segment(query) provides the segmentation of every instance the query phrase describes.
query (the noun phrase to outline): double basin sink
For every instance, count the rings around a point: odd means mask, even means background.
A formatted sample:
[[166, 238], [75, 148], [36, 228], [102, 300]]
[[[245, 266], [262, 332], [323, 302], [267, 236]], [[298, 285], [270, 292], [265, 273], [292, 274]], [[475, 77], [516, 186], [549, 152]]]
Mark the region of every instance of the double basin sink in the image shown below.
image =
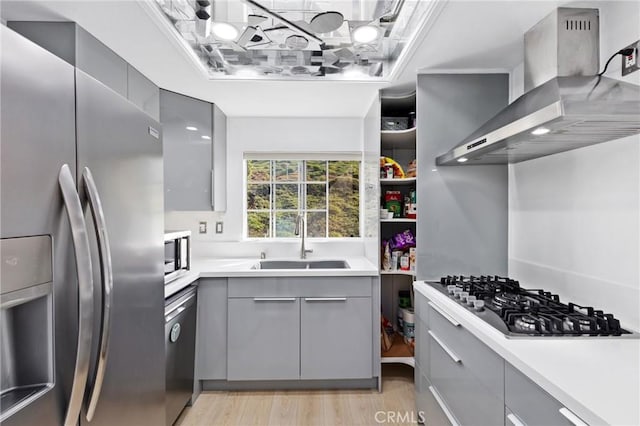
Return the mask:
[[297, 270], [302, 269], [348, 269], [350, 268], [347, 262], [342, 260], [263, 260], [253, 266], [252, 269], [259, 269], [263, 270], [274, 269], [293, 269]]

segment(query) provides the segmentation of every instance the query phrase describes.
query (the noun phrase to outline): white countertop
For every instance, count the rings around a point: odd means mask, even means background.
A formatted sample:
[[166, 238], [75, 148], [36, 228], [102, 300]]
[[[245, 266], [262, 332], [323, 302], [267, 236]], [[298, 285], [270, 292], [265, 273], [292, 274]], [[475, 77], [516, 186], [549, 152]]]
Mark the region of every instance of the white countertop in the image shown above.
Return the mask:
[[633, 426], [640, 425], [640, 339], [610, 338], [506, 338], [503, 334], [445, 295], [424, 282], [418, 281], [413, 284], [416, 290], [441, 307], [484, 343], [590, 425], [599, 425], [603, 424]]
[[[287, 277], [298, 276], [303, 277], [324, 276], [378, 276], [378, 267], [363, 257], [353, 257], [314, 258], [309, 258], [308, 261], [329, 260], [345, 260], [350, 267], [346, 269], [251, 269], [261, 259], [255, 258], [224, 259], [204, 258], [192, 258], [191, 263], [191, 269], [188, 273], [173, 281], [165, 286], [165, 298], [181, 290], [199, 278], [218, 277]], [[287, 258], [270, 258], [264, 260], [300, 260]]]
[[[309, 261], [334, 260], [343, 260], [347, 262], [350, 268], [345, 269], [250, 269], [261, 260], [257, 258], [227, 259], [192, 259], [191, 266], [191, 270], [199, 273], [201, 277], [270, 277], [303, 276], [374, 276], [378, 275], [378, 268], [366, 258], [362, 257], [347, 257], [315, 258], [305, 259]], [[264, 260], [291, 260], [298, 261], [301, 259], [281, 258], [270, 258]]]

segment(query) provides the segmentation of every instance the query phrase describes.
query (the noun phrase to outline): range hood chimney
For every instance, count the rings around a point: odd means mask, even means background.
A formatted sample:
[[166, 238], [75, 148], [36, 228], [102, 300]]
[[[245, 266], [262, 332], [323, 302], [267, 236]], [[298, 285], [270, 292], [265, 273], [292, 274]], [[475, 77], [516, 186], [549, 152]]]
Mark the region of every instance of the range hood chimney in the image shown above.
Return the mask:
[[599, 66], [599, 14], [597, 9], [571, 8], [558, 8], [528, 31], [524, 36], [525, 52], [525, 93], [453, 149], [437, 158], [437, 165], [462, 165], [515, 163], [632, 135], [640, 133], [640, 87], [605, 77], [596, 85]]

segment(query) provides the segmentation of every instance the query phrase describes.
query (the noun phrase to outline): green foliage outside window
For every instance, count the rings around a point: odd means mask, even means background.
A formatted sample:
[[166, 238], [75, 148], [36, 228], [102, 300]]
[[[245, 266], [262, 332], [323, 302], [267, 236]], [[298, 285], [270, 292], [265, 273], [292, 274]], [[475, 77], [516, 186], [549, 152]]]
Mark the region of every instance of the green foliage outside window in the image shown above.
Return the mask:
[[359, 187], [360, 161], [279, 160], [246, 160], [246, 203], [247, 237], [252, 238], [281, 238], [294, 237], [295, 222], [298, 215], [304, 214], [308, 237], [328, 238], [360, 237], [360, 192]]

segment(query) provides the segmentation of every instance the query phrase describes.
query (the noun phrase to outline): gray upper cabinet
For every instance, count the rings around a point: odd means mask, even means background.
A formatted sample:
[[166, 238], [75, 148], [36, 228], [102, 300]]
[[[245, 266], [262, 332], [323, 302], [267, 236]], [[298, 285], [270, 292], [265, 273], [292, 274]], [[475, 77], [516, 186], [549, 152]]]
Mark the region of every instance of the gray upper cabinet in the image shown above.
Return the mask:
[[300, 324], [299, 320], [300, 304], [299, 299], [291, 297], [261, 298], [228, 298], [228, 347], [227, 374], [228, 380], [275, 380], [298, 379], [300, 371]]
[[363, 297], [306, 297], [301, 299], [301, 333], [300, 378], [305, 379], [344, 379], [369, 378], [373, 377], [372, 364], [372, 336], [371, 329], [372, 315], [371, 298]]
[[129, 64], [127, 67], [127, 97], [129, 100], [156, 120], [160, 122], [159, 88], [151, 81]]
[[213, 209], [216, 211], [226, 211], [226, 190], [227, 158], [226, 148], [227, 146], [227, 118], [220, 108], [213, 104], [213, 122], [214, 126], [213, 133], [213, 192]]
[[127, 63], [121, 58], [90, 34], [75, 23], [69, 22], [14, 21], [7, 23], [9, 27], [90, 75], [121, 95], [127, 98]]
[[193, 98], [165, 90], [160, 90], [160, 118], [163, 128], [165, 211], [197, 211], [212, 210], [212, 161], [213, 113], [212, 104]]
[[133, 103], [157, 121], [159, 120], [159, 90], [157, 86], [110, 49], [77, 24], [70, 22], [14, 21], [9, 21], [8, 26], [19, 33], [91, 76]]
[[508, 203], [507, 192], [508, 177], [506, 165], [492, 165], [461, 167], [436, 167], [435, 159], [474, 131], [508, 104], [509, 84], [509, 74], [421, 74], [417, 80], [417, 157], [421, 172], [418, 176], [417, 193], [419, 204], [417, 231], [418, 258], [417, 263], [417, 275], [420, 280], [438, 279], [454, 271], [466, 275], [480, 275], [489, 271], [496, 274], [507, 274]]

